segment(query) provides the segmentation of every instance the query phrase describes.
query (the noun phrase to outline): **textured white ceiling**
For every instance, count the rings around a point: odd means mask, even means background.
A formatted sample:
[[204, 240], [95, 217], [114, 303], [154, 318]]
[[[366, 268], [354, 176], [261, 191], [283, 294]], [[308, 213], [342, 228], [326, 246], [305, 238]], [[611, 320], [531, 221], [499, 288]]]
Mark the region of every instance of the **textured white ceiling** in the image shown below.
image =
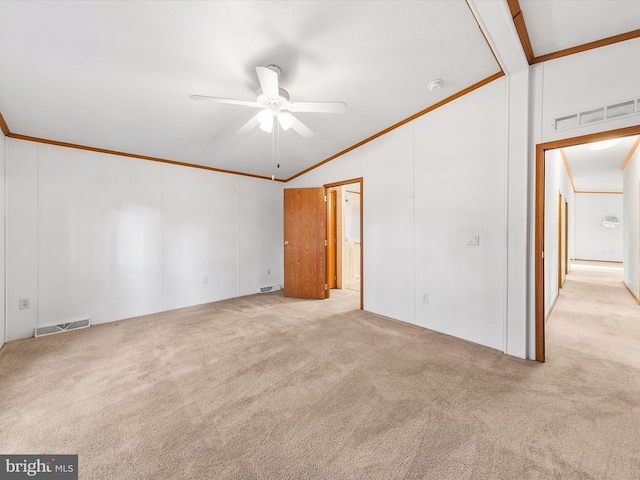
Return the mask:
[[519, 0], [520, 5], [535, 56], [540, 56], [632, 31], [640, 28], [640, 1], [634, 0]]
[[[465, 0], [392, 1], [231, 1], [124, 2], [116, 1], [0, 1], [0, 110], [12, 133], [266, 176], [274, 173], [271, 136], [257, 129], [243, 136], [235, 133], [256, 111], [245, 107], [192, 101], [188, 96], [194, 94], [253, 100], [259, 84], [253, 67], [275, 63], [283, 69], [279, 84], [290, 92], [292, 101], [344, 101], [349, 107], [345, 114], [297, 114], [317, 135], [306, 141], [290, 130], [281, 134], [279, 179], [291, 176], [500, 71], [499, 66]], [[520, 1], [536, 56], [632, 30], [640, 24], [640, 1]], [[514, 44], [504, 45], [514, 25], [498, 28], [500, 22], [512, 22], [505, 0], [472, 0], [472, 7], [484, 11], [480, 19], [499, 56]], [[444, 80], [443, 88], [431, 93], [425, 86], [436, 77]]]
[[609, 148], [600, 150], [591, 150], [587, 147], [592, 144], [579, 145], [566, 148], [564, 150], [574, 182], [575, 187], [577, 191], [601, 192], [623, 192], [623, 173], [621, 167], [638, 137], [637, 135], [620, 138], [617, 144]]
[[[283, 69], [279, 84], [290, 92], [292, 101], [344, 101], [348, 106], [347, 114], [295, 114], [317, 134], [306, 141], [290, 130], [281, 134], [279, 178], [286, 178], [335, 154], [465, 88], [501, 71], [465, 0], [441, 1], [324, 1], [70, 2], [2, 1], [0, 9], [0, 109], [12, 133], [268, 176], [273, 172], [271, 136], [257, 129], [243, 136], [235, 133], [257, 111], [244, 107], [189, 100], [191, 93], [255, 101], [258, 84], [254, 66], [276, 64]], [[425, 86], [436, 77], [444, 80], [443, 89], [431, 93]]]

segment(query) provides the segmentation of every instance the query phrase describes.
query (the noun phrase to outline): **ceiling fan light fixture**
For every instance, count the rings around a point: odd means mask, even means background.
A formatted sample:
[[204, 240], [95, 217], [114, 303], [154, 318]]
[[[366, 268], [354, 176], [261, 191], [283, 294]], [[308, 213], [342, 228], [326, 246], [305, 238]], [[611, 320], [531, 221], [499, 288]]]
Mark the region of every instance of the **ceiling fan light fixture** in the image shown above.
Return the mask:
[[260, 123], [259, 125], [260, 129], [268, 133], [271, 133], [273, 129], [273, 114], [271, 110], [266, 109], [261, 112], [258, 116]]
[[283, 130], [286, 131], [293, 125], [293, 119], [290, 115], [286, 114], [281, 114], [279, 115], [278, 116], [278, 120]]
[[[313, 101], [291, 102], [289, 94], [286, 90], [280, 87], [278, 78], [282, 70], [276, 65], [270, 64], [266, 66], [256, 66], [255, 68], [260, 87], [256, 92], [256, 101], [249, 101], [219, 97], [196, 95], [189, 96], [194, 100], [204, 100], [252, 108], [258, 108], [262, 109], [259, 113], [251, 117], [236, 133], [244, 134], [259, 126], [262, 131], [269, 133], [277, 132], [281, 127], [284, 131], [291, 129], [305, 139], [313, 137], [315, 133], [290, 112], [323, 113], [342, 113], [347, 110], [347, 106], [344, 102], [332, 101]], [[278, 122], [278, 129], [274, 130], [274, 122]]]
[[259, 128], [260, 126], [260, 129], [267, 133], [271, 133], [273, 129], [273, 123], [265, 122], [261, 122]]

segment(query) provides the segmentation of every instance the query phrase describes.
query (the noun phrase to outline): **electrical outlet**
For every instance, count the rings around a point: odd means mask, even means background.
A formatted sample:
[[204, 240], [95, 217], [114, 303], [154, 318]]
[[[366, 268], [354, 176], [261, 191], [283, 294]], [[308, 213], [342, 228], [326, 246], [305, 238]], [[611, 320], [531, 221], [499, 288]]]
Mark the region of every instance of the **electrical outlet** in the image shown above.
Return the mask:
[[424, 293], [426, 294], [423, 294], [422, 298], [422, 302], [427, 304], [429, 299], [428, 294]]
[[30, 298], [22, 298], [20, 299], [19, 300], [19, 308], [22, 309], [29, 309], [30, 307]]
[[203, 279], [203, 284], [208, 284], [209, 279], [208, 276], [204, 276]]
[[478, 246], [479, 244], [479, 234], [468, 234], [466, 244], [469, 245], [474, 246]]
[[267, 275], [271, 275], [271, 268], [267, 268], [266, 273]]

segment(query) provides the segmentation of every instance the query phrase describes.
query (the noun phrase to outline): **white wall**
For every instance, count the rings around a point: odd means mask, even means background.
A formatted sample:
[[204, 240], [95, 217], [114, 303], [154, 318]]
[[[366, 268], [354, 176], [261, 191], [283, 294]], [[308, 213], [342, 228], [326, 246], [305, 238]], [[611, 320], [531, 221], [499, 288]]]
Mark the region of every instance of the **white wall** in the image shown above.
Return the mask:
[[[512, 94], [507, 79], [502, 78], [444, 106], [288, 183], [287, 188], [315, 186], [356, 177], [363, 176], [364, 236], [364, 308], [369, 311], [439, 331], [521, 356], [526, 354], [526, 330], [525, 305], [514, 302], [514, 318], [506, 319], [506, 306], [508, 293], [507, 261], [508, 217], [520, 221], [514, 227], [514, 251], [526, 261], [526, 188], [526, 135], [527, 129], [526, 108], [514, 122], [513, 175], [509, 175], [507, 167], [510, 161], [507, 151], [511, 124], [507, 119], [511, 101], [528, 104], [528, 77], [520, 76]], [[519, 187], [512, 192], [516, 209], [509, 211], [507, 185], [510, 181]], [[468, 233], [480, 234], [480, 246], [466, 246]], [[515, 266], [522, 278], [514, 278], [514, 284], [524, 287], [525, 265]], [[506, 328], [511, 319], [514, 329]], [[423, 302], [424, 294], [428, 295], [428, 303]], [[524, 301], [525, 291], [518, 292]], [[512, 332], [515, 342], [506, 334]]]
[[[623, 226], [624, 222], [623, 209], [623, 194], [583, 194], [577, 193], [575, 197], [575, 259], [619, 262], [623, 262]], [[606, 228], [602, 226], [601, 221], [607, 215], [615, 215], [622, 223], [616, 228]]]
[[639, 208], [640, 194], [639, 190], [640, 174], [640, 150], [636, 150], [623, 172], [623, 255], [624, 281], [629, 289], [634, 293], [637, 298], [640, 297], [639, 270], [640, 257], [639, 259], [640, 240], [638, 236], [640, 211]]
[[[15, 143], [25, 143], [10, 139], [9, 163], [27, 162], [35, 164], [38, 175], [30, 180], [36, 192], [38, 209], [36, 222], [30, 226], [35, 239], [34, 252], [37, 288], [30, 297], [37, 299], [37, 308], [32, 310], [32, 320], [41, 326], [88, 318], [95, 324], [162, 311], [162, 305], [162, 169], [148, 162], [34, 143], [27, 145], [35, 155], [17, 156], [13, 148]], [[10, 325], [21, 330], [11, 332], [11, 339], [31, 335], [35, 326], [31, 323], [14, 324], [10, 315]], [[10, 283], [20, 276], [19, 265], [13, 264], [8, 278]], [[10, 195], [9, 212], [14, 215], [18, 206]], [[19, 245], [14, 244], [9, 249], [11, 258]], [[17, 241], [10, 229], [10, 238]]]
[[[256, 292], [259, 287], [283, 283], [284, 274], [283, 247], [283, 207], [282, 184], [258, 179], [238, 177], [239, 280], [239, 295], [248, 295]], [[270, 274], [266, 274], [268, 269], [272, 270]]]
[[4, 134], [0, 130], [0, 347], [4, 344], [6, 331], [5, 320], [5, 244], [5, 183], [6, 177], [5, 173], [6, 141]]
[[415, 312], [416, 287], [415, 228], [415, 216], [414, 187], [415, 181], [414, 162], [415, 121], [369, 144], [361, 153], [363, 157], [363, 267], [364, 309], [410, 323], [416, 323]]
[[[37, 323], [38, 299], [38, 237], [37, 233], [38, 215], [37, 172], [37, 144], [7, 139], [6, 162], [6, 280], [6, 341], [31, 336]], [[19, 298], [30, 298], [31, 305], [29, 309], [19, 309]]]
[[566, 169], [559, 150], [547, 151], [545, 161], [545, 223], [544, 250], [545, 256], [544, 260], [545, 280], [545, 315], [548, 314], [558, 294], [558, 258], [561, 252], [558, 251], [558, 205], [559, 191], [563, 196], [563, 200], [568, 202], [570, 211], [575, 208], [575, 198]]
[[507, 128], [506, 190], [505, 195], [507, 222], [507, 250], [506, 254], [507, 264], [506, 307], [505, 352], [523, 358], [533, 358], [534, 350], [528, 351], [528, 318], [527, 314], [528, 280], [529, 245], [528, 240], [529, 225], [528, 220], [528, 206], [529, 178], [535, 178], [533, 167], [529, 161], [530, 121], [531, 112], [530, 99], [531, 84], [528, 69], [506, 78]]
[[[416, 324], [503, 350], [506, 294], [506, 224], [505, 193], [507, 186], [505, 158], [506, 149], [505, 81], [501, 80], [469, 95], [468, 101], [473, 103], [473, 107], [466, 106], [466, 115], [456, 108], [441, 108], [416, 120], [415, 153], [416, 297]], [[479, 246], [467, 246], [468, 234], [479, 234]], [[423, 294], [429, 294], [428, 303], [422, 301]]]
[[[90, 317], [93, 323], [102, 323], [257, 292], [261, 285], [282, 283], [280, 233], [282, 222], [281, 185], [262, 180], [47, 145], [8, 139], [7, 160], [7, 340], [32, 336], [35, 327]], [[31, 309], [18, 310], [18, 298], [31, 298]], [[266, 276], [266, 269], [272, 267], [272, 275]]]

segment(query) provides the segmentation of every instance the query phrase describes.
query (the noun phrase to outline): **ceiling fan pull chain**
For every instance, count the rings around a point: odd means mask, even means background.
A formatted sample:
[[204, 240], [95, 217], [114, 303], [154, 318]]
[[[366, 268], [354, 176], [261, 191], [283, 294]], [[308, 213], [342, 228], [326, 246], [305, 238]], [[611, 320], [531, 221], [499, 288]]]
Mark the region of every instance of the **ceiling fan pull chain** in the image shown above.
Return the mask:
[[[272, 166], [275, 162], [275, 156], [276, 132], [277, 125], [274, 125], [276, 128], [272, 128], [271, 137], [272, 135]], [[275, 168], [272, 172], [272, 180], [275, 180]]]

